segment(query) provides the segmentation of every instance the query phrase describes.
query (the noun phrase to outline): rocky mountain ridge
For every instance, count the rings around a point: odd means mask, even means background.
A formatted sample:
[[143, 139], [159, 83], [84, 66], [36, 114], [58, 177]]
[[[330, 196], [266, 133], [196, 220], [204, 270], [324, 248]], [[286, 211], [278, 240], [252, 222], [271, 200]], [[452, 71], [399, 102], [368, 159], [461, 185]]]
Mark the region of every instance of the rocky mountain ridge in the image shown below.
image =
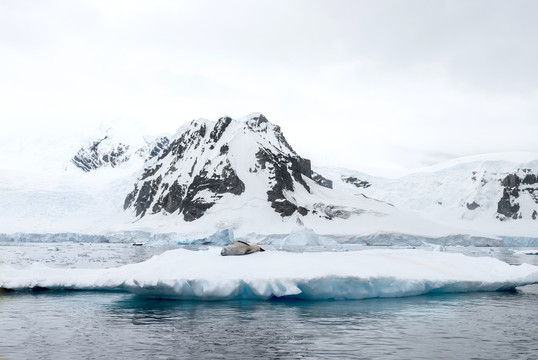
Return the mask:
[[[133, 209], [137, 217], [160, 213], [172, 214], [177, 212], [188, 222], [196, 220], [203, 216], [205, 212], [227, 195], [239, 196], [246, 191], [245, 178], [252, 178], [250, 190], [257, 192], [256, 196], [262, 196], [262, 192], [273, 210], [283, 217], [289, 217], [296, 212], [304, 216], [310, 211], [288, 196], [300, 188], [306, 193], [310, 193], [310, 186], [306, 182], [304, 177], [314, 181], [310, 161], [299, 156], [289, 144], [278, 126], [271, 123], [261, 114], [254, 114], [243, 120], [234, 120], [229, 117], [222, 117], [216, 122], [205, 120], [193, 120], [163, 151], [156, 162], [144, 170], [125, 200], [124, 210]], [[323, 178], [318, 175], [316, 178], [324, 187]]]
[[6, 172], [0, 175], [0, 194], [3, 200], [0, 216], [3, 232], [78, 233], [140, 231], [159, 233], [205, 234], [231, 228], [238, 233], [283, 234], [303, 226], [313, 229], [317, 233], [394, 239], [394, 233], [428, 239], [459, 234], [472, 238], [494, 236], [538, 238], [538, 209], [537, 198], [538, 156], [531, 154], [521, 161], [515, 156], [494, 155], [487, 158], [462, 159], [395, 179], [380, 178], [345, 169], [317, 168], [294, 151], [278, 126], [271, 123], [261, 114], [252, 114], [242, 119], [221, 118], [216, 121], [199, 119], [182, 126], [175, 135], [143, 141], [136, 129], [122, 129], [113, 135], [105, 134], [73, 154], [72, 167], [65, 166], [66, 160], [62, 156], [61, 172], [46, 172], [37, 176], [30, 172]]
[[503, 222], [531, 221], [538, 220], [538, 159], [524, 162], [495, 160], [488, 158], [475, 157], [468, 160], [462, 159], [458, 162], [427, 171], [412, 174], [395, 179], [379, 178], [351, 170], [330, 168], [315, 170], [333, 181], [336, 188], [353, 193], [361, 193], [390, 203], [403, 210], [419, 213], [430, 219], [445, 220], [461, 220], [465, 221], [490, 220], [498, 223]]
[[136, 148], [129, 144], [123, 143], [106, 134], [103, 138], [93, 141], [82, 147], [78, 151], [71, 159], [72, 163], [81, 170], [88, 172], [106, 167], [115, 167], [130, 160], [132, 157], [137, 156], [147, 161], [157, 157], [169, 143], [169, 139], [164, 136], [145, 141], [145, 145], [141, 147]]

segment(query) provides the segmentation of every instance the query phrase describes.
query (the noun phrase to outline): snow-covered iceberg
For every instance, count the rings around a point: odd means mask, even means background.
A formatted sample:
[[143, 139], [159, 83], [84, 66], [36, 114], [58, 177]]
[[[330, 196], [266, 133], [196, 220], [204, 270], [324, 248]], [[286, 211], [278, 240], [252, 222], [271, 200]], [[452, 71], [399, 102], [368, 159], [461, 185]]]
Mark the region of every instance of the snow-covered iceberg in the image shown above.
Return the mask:
[[184, 249], [171, 250], [140, 263], [105, 269], [76, 269], [52, 268], [39, 264], [20, 269], [5, 265], [0, 270], [0, 288], [18, 290], [35, 288], [93, 290], [125, 290], [146, 296], [179, 299], [219, 300], [236, 299], [268, 299], [274, 297], [290, 297], [308, 299], [358, 299], [382, 297], [402, 297], [431, 293], [511, 290], [518, 286], [538, 283], [538, 266], [526, 264], [513, 266], [493, 258], [478, 258], [452, 253], [434, 252], [422, 250], [373, 250], [341, 252], [296, 253], [271, 251], [240, 257], [221, 257], [219, 247], [203, 251], [191, 251]]
[[308, 247], [335, 248], [339, 245], [335, 240], [324, 237], [317, 234], [310, 228], [303, 227], [298, 229], [283, 237], [273, 236], [269, 236], [259, 243], [263, 245], [272, 245], [281, 250], [289, 250], [302, 251]]

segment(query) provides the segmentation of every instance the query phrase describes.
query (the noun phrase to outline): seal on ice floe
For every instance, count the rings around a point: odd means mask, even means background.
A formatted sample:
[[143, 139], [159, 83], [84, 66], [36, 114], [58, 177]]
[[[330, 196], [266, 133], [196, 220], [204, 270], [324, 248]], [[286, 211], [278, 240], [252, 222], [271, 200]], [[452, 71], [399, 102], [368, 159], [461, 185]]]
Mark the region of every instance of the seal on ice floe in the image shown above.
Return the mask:
[[256, 244], [252, 243], [248, 243], [243, 241], [233, 241], [228, 245], [221, 250], [221, 255], [224, 256], [243, 255], [250, 254], [255, 252], [266, 251], [260, 247]]

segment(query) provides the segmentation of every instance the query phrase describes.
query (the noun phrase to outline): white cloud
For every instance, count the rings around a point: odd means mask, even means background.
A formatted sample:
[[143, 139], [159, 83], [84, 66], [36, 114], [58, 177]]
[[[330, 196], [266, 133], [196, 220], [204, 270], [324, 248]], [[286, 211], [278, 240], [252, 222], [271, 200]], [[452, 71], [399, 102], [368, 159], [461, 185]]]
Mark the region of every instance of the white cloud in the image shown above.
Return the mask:
[[333, 164], [361, 169], [377, 166], [415, 167], [447, 156], [510, 150], [538, 151], [532, 135], [537, 133], [538, 76], [534, 68], [538, 60], [538, 49], [534, 44], [538, 25], [533, 18], [538, 6], [534, 1], [433, 1], [338, 1], [253, 2], [249, 1], [76, 1], [3, 2], [0, 6], [0, 137], [12, 137], [25, 131], [78, 133], [91, 131], [103, 121], [120, 119], [144, 124], [150, 131], [173, 131], [183, 123], [198, 117], [215, 119], [224, 114], [237, 117], [256, 111], [264, 112], [271, 121], [280, 124], [295, 150], [319, 163]]

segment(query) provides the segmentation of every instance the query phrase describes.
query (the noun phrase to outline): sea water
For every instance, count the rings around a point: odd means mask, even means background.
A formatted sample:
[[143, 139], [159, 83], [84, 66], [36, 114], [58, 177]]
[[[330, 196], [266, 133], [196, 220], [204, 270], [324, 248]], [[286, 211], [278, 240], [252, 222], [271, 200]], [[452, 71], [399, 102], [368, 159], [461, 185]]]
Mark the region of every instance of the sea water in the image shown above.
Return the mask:
[[[370, 359], [538, 359], [538, 285], [521, 287], [515, 292], [502, 292], [432, 295], [403, 298], [348, 301], [300, 301], [296, 300], [244, 301], [177, 301], [149, 299], [122, 292], [47, 291], [8, 292], [0, 295], [0, 359], [147, 359], [250, 359], [254, 358], [273, 359], [333, 358]], [[140, 261], [164, 249], [136, 248], [121, 244], [101, 244], [90, 251], [87, 244], [0, 244], [0, 261], [22, 265], [32, 261], [33, 253], [42, 260], [69, 267], [80, 266], [80, 262], [89, 266], [112, 266], [135, 261]], [[538, 256], [519, 254], [510, 249], [459, 248], [450, 250], [478, 256], [494, 256], [513, 264], [524, 262], [538, 264]], [[89, 252], [96, 256], [78, 256]]]

